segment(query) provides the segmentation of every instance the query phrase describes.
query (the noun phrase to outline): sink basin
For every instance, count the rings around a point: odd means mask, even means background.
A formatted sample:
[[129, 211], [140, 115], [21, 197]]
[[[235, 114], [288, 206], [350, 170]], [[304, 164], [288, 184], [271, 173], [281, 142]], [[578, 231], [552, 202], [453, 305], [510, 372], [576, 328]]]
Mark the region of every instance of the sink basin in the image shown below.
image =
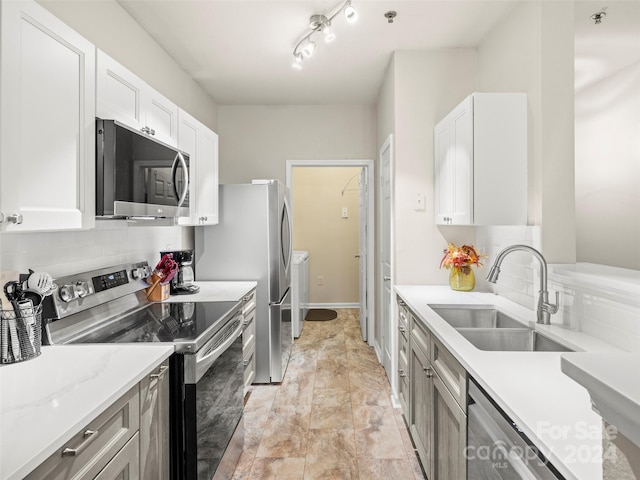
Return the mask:
[[455, 328], [526, 328], [527, 325], [507, 315], [492, 305], [481, 304], [479, 305], [429, 305], [430, 308], [451, 325]]
[[485, 329], [481, 328], [460, 328], [458, 330], [468, 341], [481, 350], [495, 351], [504, 351], [569, 352], [574, 351], [569, 348], [531, 329], [525, 328], [501, 329], [489, 328]]

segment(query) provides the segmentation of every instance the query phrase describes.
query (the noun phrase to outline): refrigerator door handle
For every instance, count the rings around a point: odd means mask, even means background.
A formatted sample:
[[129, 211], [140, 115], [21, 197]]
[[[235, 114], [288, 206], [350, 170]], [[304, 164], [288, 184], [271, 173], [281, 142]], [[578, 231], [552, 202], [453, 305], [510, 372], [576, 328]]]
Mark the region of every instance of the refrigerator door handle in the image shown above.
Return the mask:
[[282, 306], [287, 298], [290, 288], [287, 288], [287, 289], [281, 299], [277, 302], [269, 302], [269, 306]]
[[[291, 225], [290, 210], [286, 194], [284, 200], [283, 212], [281, 222], [281, 237], [282, 253], [285, 271], [289, 270], [292, 258], [293, 245], [292, 230]], [[286, 252], [284, 246], [285, 246], [284, 237], [288, 237], [287, 247]]]

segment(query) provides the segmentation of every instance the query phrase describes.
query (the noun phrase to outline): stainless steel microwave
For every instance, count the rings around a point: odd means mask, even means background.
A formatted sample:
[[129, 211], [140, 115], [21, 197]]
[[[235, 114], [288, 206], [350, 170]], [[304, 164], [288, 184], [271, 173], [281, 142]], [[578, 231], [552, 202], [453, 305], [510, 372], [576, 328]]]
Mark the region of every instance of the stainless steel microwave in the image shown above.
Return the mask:
[[96, 216], [108, 218], [170, 218], [189, 216], [189, 158], [188, 154], [114, 120], [96, 118]]

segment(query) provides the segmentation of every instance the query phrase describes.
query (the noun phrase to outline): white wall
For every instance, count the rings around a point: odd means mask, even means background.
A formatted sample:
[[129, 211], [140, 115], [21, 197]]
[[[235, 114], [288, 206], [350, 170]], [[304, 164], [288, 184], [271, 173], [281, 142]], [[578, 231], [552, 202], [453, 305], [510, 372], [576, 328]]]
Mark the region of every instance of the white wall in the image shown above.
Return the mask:
[[376, 144], [375, 140], [376, 128], [375, 108], [371, 105], [310, 105], [244, 106], [220, 105], [219, 110], [219, 131], [220, 183], [243, 183], [259, 178], [276, 178], [285, 183], [286, 171], [286, 160], [363, 159], [375, 159]]
[[[472, 243], [474, 239], [474, 229], [463, 227], [436, 227], [434, 220], [434, 157], [433, 128], [441, 118], [466, 96], [474, 91], [476, 82], [476, 52], [472, 49], [452, 49], [432, 52], [396, 52], [394, 59], [395, 135], [395, 208], [393, 213], [395, 221], [395, 268], [397, 284], [442, 284], [447, 282], [448, 271], [438, 269], [442, 253], [448, 242], [463, 243]], [[427, 210], [419, 212], [414, 210], [416, 194], [425, 194]]]
[[640, 128], [640, 63], [635, 63], [593, 85], [576, 92], [576, 236], [578, 261], [640, 270], [640, 255], [621, 253], [634, 251], [640, 243]]
[[526, 92], [528, 96], [529, 177], [528, 188], [529, 225], [541, 225], [541, 248], [548, 261], [556, 263], [571, 263], [575, 261], [574, 154], [574, 15], [572, 2], [547, 1], [543, 2], [521, 2], [505, 20], [487, 35], [478, 48], [478, 91], [507, 91]]

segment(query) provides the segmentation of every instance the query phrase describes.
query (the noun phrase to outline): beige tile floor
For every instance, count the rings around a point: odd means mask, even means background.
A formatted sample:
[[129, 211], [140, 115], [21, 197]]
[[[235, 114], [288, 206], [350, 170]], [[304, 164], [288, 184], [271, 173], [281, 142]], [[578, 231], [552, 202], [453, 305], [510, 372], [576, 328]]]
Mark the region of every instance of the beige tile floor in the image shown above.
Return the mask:
[[392, 407], [390, 400], [390, 388], [386, 375], [373, 350], [361, 339], [357, 309], [340, 309], [336, 320], [306, 322], [301, 337], [295, 341], [284, 381], [279, 385], [252, 385], [245, 409], [245, 440], [244, 449], [233, 476], [233, 480], [315, 480], [319, 479], [362, 480], [423, 480], [424, 478], [400, 410]]

